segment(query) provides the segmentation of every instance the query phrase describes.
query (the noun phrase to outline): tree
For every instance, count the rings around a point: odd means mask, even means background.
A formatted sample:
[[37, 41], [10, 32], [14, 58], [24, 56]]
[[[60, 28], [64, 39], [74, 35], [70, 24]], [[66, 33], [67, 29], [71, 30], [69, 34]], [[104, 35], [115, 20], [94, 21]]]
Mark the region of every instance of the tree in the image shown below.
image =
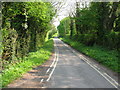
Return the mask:
[[3, 44], [2, 42], [4, 49], [3, 47], [2, 57], [3, 63], [5, 59], [7, 62], [19, 61], [20, 58], [23, 58], [28, 55], [30, 51], [34, 51], [38, 49], [44, 42], [46, 37], [47, 32], [49, 31], [50, 25], [52, 19], [55, 14], [55, 12], [53, 12], [53, 8], [54, 9], [51, 3], [47, 2], [33, 2], [35, 3], [29, 2], [3, 2], [2, 5], [3, 9], [2, 12], [2, 16], [3, 20], [2, 20]]

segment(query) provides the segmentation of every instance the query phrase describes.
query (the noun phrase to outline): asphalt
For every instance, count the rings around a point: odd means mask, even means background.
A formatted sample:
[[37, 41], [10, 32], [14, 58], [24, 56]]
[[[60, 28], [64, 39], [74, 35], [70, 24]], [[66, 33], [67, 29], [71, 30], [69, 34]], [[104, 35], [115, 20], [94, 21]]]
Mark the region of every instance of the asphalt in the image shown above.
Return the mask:
[[[25, 74], [20, 78], [14, 81], [7, 86], [8, 89], [13, 88], [50, 88], [53, 90], [53, 88], [74, 88], [74, 89], [85, 88], [92, 90], [105, 90], [102, 88], [107, 88], [107, 90], [116, 90], [115, 87], [117, 87], [118, 89], [116, 82], [114, 81], [112, 77], [107, 76], [111, 74], [108, 74], [106, 77], [105, 74], [107, 72], [103, 72], [101, 68], [100, 70], [99, 64], [93, 63], [92, 61], [94, 60], [87, 58], [85, 59], [86, 56], [80, 53], [73, 49], [68, 45], [61, 41], [60, 39], [56, 38], [54, 40], [55, 53], [53, 54], [52, 55], [50, 59], [48, 60], [42, 65], [35, 67], [31, 70]], [[92, 67], [94, 66], [97, 65], [97, 67], [96, 68]]]
[[58, 48], [58, 52], [57, 50], [58, 56], [58, 61], [55, 69], [49, 81], [49, 85], [46, 86], [49, 88], [116, 88], [100, 74], [94, 69], [83, 60], [81, 59], [83, 58], [78, 57], [71, 49], [67, 47], [65, 43], [63, 43], [60, 39], [56, 38], [55, 40], [54, 38], [54, 41], [56, 45], [55, 47]]

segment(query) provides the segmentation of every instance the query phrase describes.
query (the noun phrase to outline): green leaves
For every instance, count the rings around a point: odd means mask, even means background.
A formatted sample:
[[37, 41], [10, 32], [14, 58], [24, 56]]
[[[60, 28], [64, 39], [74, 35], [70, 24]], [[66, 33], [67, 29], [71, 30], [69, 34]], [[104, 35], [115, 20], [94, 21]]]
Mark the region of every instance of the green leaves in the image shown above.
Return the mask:
[[[55, 13], [51, 10], [53, 9], [50, 3], [39, 2], [35, 2], [33, 3], [27, 3], [28, 5], [27, 4], [28, 11], [28, 15], [30, 15], [37, 18], [38, 20], [42, 20], [44, 22], [42, 23], [47, 22], [48, 22], [52, 19], [50, 18], [54, 16], [51, 14]], [[52, 15], [52, 16], [51, 17], [51, 15]]]
[[[11, 65], [8, 67], [9, 68], [2, 71], [3, 72], [2, 75], [2, 87], [4, 87], [11, 82], [17, 78], [22, 76], [22, 74], [23, 74], [31, 69], [32, 69], [33, 66], [37, 66], [40, 65], [47, 60], [50, 56], [53, 49], [53, 40], [51, 40], [47, 41], [40, 49], [39, 47], [39, 50], [35, 52], [31, 52], [28, 57], [27, 57], [21, 62], [17, 64]], [[1, 79], [1, 75], [0, 77]]]
[[[2, 4], [3, 8], [2, 13], [3, 20], [2, 21], [3, 41], [4, 39], [3, 44], [4, 49], [3, 56], [1, 56], [6, 58], [2, 58], [9, 61], [15, 59], [12, 57], [22, 58], [28, 54], [30, 50], [31, 51], [35, 51], [40, 46], [44, 43], [47, 32], [48, 32], [50, 27], [51, 27], [50, 22], [52, 19], [54, 15], [53, 9], [54, 9], [51, 4], [52, 3], [46, 2], [11, 2], [3, 2]], [[9, 53], [9, 56], [5, 54], [8, 53]], [[13, 32], [15, 33], [12, 33]], [[7, 48], [8, 47], [10, 48]]]
[[64, 18], [64, 19], [60, 21], [60, 25], [58, 27], [59, 32], [60, 36], [66, 36], [64, 35], [69, 34], [70, 30], [70, 17], [68, 17]]
[[[29, 70], [34, 66], [40, 65], [41, 64], [46, 60], [48, 59], [50, 55], [53, 48], [53, 43], [52, 41], [46, 42], [45, 47], [40, 47], [44, 44], [47, 32], [49, 31], [52, 26], [50, 23], [54, 15], [53, 9], [52, 5], [48, 2], [7, 2], [3, 2], [2, 5], [3, 8], [2, 13], [2, 19], [3, 17], [2, 24], [2, 35], [3, 37], [2, 48], [0, 46], [0, 50], [2, 49], [2, 61], [0, 61], [0, 63], [3, 62], [3, 71], [2, 76], [3, 82], [2, 80], [3, 87], [10, 83], [12, 81], [19, 77], [24, 73]], [[29, 53], [32, 51], [35, 51], [37, 50], [39, 51], [35, 52]], [[29, 28], [25, 28], [25, 25], [29, 26], [27, 27]], [[29, 57], [26, 56], [28, 56], [29, 54]], [[1, 75], [0, 77], [1, 79]]]

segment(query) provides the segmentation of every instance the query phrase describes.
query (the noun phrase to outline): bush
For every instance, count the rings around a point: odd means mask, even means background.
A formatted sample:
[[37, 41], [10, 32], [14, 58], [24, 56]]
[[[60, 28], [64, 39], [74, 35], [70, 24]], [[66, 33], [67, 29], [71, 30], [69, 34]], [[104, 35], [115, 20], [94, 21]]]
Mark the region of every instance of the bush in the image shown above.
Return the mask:
[[40, 48], [38, 51], [29, 53], [29, 56], [25, 58], [24, 59], [21, 63], [19, 63], [11, 65], [4, 70], [2, 72], [2, 87], [5, 87], [6, 86], [14, 80], [17, 79], [17, 78], [23, 76], [21, 75], [32, 69], [33, 66], [37, 66], [42, 64], [43, 63], [47, 60], [48, 60], [48, 59], [50, 56], [53, 49], [53, 40], [50, 40], [47, 42], [41, 47]]
[[107, 47], [109, 47], [113, 49], [118, 49], [120, 44], [119, 45], [120, 41], [119, 38], [120, 38], [119, 34], [120, 34], [119, 32], [116, 32], [112, 31], [107, 35], [106, 36], [107, 41], [104, 41], [107, 43], [105, 43]]
[[57, 32], [57, 30], [52, 30], [50, 31], [49, 31], [48, 35], [49, 39], [53, 37], [53, 34], [54, 36]]

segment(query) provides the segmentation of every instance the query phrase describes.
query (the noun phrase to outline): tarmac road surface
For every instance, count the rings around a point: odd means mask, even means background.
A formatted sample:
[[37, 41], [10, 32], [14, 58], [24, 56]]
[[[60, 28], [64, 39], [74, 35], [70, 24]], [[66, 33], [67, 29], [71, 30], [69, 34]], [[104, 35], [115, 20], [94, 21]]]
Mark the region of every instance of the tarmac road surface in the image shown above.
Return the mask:
[[57, 50], [56, 51], [56, 52], [58, 56], [58, 60], [57, 64], [54, 69], [52, 74], [49, 80], [49, 85], [46, 86], [49, 88], [114, 88], [116, 87], [112, 84], [99, 73], [94, 69], [87, 63], [74, 53], [75, 51], [74, 52], [64, 43], [59, 39], [57, 38], [54, 39], [55, 47], [55, 48], [59, 49]]
[[[90, 58], [85, 58], [85, 55], [83, 55], [70, 47], [70, 46], [62, 42], [60, 39], [56, 38], [54, 40], [55, 53], [51, 56], [50, 60], [47, 61], [42, 65], [35, 67], [31, 70], [25, 74], [24, 74], [22, 78], [16, 80], [7, 86], [8, 89], [13, 88], [53, 88], [89, 88], [108, 88], [108, 90], [114, 89], [117, 88], [117, 82], [112, 78], [100, 69], [99, 64], [93, 63], [93, 60], [88, 59]], [[97, 65], [96, 67], [94, 66]]]

